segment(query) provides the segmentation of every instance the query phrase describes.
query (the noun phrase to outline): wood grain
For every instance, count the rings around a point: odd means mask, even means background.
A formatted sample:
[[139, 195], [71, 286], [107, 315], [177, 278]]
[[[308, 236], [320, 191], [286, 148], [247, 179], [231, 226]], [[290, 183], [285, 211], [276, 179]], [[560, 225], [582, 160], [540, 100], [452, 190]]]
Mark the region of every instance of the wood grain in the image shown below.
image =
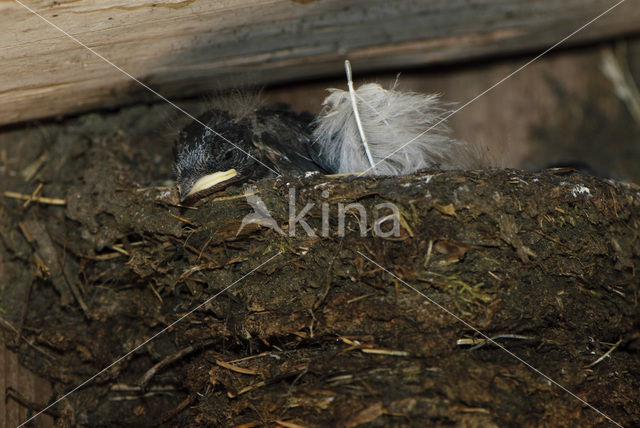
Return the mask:
[[[613, 0], [530, 0], [438, 0], [419, 2], [407, 0], [359, 0], [347, 2], [335, 0], [300, 1], [280, 0], [169, 0], [154, 2], [143, 0], [119, 0], [107, 2], [95, 0], [22, 0], [25, 5], [136, 78], [168, 97], [182, 97], [242, 84], [270, 84], [343, 73], [343, 58], [351, 58], [356, 73], [382, 69], [400, 71], [407, 67], [429, 65], [511, 53], [540, 51], [565, 37], [613, 5]], [[124, 74], [13, 0], [0, 0], [0, 106], [0, 125], [20, 121], [150, 100], [157, 98]], [[628, 0], [566, 42], [572, 45], [640, 31], [640, 0]]]
[[[0, 337], [0, 369], [3, 374], [0, 378], [0, 428], [5, 428], [14, 427], [23, 422], [35, 413], [32, 408], [31, 410], [15, 400], [6, 396], [7, 389], [12, 388], [28, 400], [41, 404], [47, 404], [51, 397], [51, 386], [49, 382], [35, 374], [21, 365], [17, 354], [9, 350], [5, 347], [4, 340]], [[53, 427], [53, 420], [50, 416], [45, 414], [40, 417], [36, 426], [41, 427]]]

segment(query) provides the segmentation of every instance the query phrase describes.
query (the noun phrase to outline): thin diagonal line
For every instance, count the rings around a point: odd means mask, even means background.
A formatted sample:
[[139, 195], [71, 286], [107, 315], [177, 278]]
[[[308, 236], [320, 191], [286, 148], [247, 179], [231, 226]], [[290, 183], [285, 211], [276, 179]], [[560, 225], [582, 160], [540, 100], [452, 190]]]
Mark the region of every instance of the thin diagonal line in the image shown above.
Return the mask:
[[446, 115], [440, 120], [430, 127], [416, 136], [394, 151], [382, 159], [366, 170], [358, 174], [358, 176], [362, 176], [393, 155], [426, 133], [438, 126], [452, 116], [476, 101], [483, 96], [533, 63], [590, 25], [610, 12], [621, 4], [627, 0], [621, 0], [591, 20], [538, 55], [496, 83], [458, 108], [452, 111]]
[[544, 373], [488, 336], [454, 313], [431, 298], [384, 267], [361, 252], [357, 250], [355, 251], [366, 259], [409, 288], [419, 294], [431, 303], [448, 314], [467, 327], [483, 337], [485, 339], [525, 365], [530, 369], [558, 387], [598, 413], [614, 424], [622, 428], [622, 425], [592, 405], [579, 396], [575, 394], [561, 384]]
[[133, 353], [170, 329], [199, 309], [253, 273], [283, 253], [279, 252], [262, 263], [214, 295], [210, 297], [170, 324], [125, 354], [120, 357], [104, 368], [71, 390], [19, 425], [18, 428], [22, 427], [38, 416], [64, 399], [89, 383], [97, 377], [119, 363]]
[[233, 146], [235, 148], [255, 160], [278, 176], [282, 175], [276, 171], [222, 135], [188, 112], [173, 102], [132, 75], [81, 41], [41, 15], [20, 1], [18, 0], [14, 0], [20, 5], [65, 35], [72, 40], [92, 53], [96, 56], [116, 69], [155, 95], [210, 131], [214, 134]]

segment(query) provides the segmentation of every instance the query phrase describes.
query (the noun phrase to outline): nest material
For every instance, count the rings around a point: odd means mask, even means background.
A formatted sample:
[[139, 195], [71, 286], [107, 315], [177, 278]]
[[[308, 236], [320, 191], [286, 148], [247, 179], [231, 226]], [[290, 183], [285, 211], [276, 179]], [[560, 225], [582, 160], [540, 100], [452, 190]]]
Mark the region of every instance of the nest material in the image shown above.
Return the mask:
[[[158, 158], [157, 137], [148, 133], [163, 117], [156, 112], [140, 109], [102, 117], [81, 118], [55, 130], [55, 137], [47, 149], [51, 155], [30, 182], [18, 174], [1, 189], [31, 196], [35, 181], [46, 183], [37, 196], [66, 201], [65, 206], [5, 197], [1, 202], [0, 255], [5, 282], [2, 300], [6, 338], [20, 354], [25, 365], [51, 380], [58, 397], [207, 300], [212, 300], [54, 407], [58, 424], [202, 426], [309, 426], [540, 425], [596, 425], [606, 419], [470, 329], [470, 324], [617, 421], [628, 426], [640, 411], [638, 292], [640, 198], [637, 188], [574, 173], [557, 175], [509, 170], [456, 172], [424, 171], [414, 175], [386, 178], [327, 177], [320, 175], [261, 180], [255, 190], [285, 234], [253, 223], [238, 231], [244, 216], [252, 212], [239, 186], [209, 197], [196, 210], [177, 206], [171, 188], [145, 187], [170, 171], [170, 148]], [[399, 207], [399, 237], [361, 236], [357, 216], [345, 216], [345, 237], [338, 236], [337, 206], [357, 201], [365, 208], [371, 228], [375, 217], [390, 214], [375, 207], [387, 201]], [[289, 189], [296, 188], [296, 211], [313, 202], [305, 219], [317, 236], [304, 233], [298, 223], [296, 237], [289, 236]], [[323, 203], [329, 205], [329, 236], [322, 236]], [[24, 165], [13, 165], [18, 172], [31, 163], [26, 155]], [[257, 266], [278, 253], [275, 259], [254, 271]]]

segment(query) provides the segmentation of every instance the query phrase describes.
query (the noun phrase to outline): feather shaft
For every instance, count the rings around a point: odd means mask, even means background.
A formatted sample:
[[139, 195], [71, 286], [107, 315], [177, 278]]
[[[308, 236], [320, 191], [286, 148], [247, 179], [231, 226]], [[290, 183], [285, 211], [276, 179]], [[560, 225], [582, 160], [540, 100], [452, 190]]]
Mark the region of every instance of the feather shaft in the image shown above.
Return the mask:
[[375, 164], [371, 153], [359, 114], [359, 110], [357, 105], [356, 94], [353, 83], [352, 76], [352, 72], [351, 65], [349, 60], [345, 60], [345, 67], [347, 78], [347, 82], [353, 110], [355, 119], [357, 126], [361, 139], [363, 145], [371, 168], [375, 168]]

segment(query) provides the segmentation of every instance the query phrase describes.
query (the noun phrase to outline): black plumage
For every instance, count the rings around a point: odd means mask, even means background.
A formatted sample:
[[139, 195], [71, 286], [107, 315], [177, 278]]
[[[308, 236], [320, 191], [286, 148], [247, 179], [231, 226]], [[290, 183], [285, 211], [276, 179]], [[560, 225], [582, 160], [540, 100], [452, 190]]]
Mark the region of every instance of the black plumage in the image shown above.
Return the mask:
[[212, 109], [182, 131], [176, 145], [176, 174], [182, 200], [205, 191], [212, 191], [233, 181], [255, 179], [274, 174], [296, 175], [309, 171], [318, 171], [324, 173], [356, 173], [360, 175], [404, 175], [426, 168], [457, 169], [473, 169], [488, 165], [488, 158], [481, 148], [450, 137], [445, 120], [457, 111], [449, 112], [436, 96], [402, 91], [395, 88], [386, 89], [377, 84], [366, 84], [354, 90], [350, 77], [350, 65], [346, 62], [349, 90], [330, 89], [320, 114], [315, 118], [308, 114], [296, 114], [286, 103], [262, 108], [250, 97], [218, 99], [218, 108]]
[[181, 201], [203, 192], [210, 192], [227, 185], [234, 181], [244, 181], [278, 174], [295, 175], [310, 171], [317, 171], [327, 173], [332, 171], [314, 150], [311, 125], [314, 117], [307, 113], [297, 114], [288, 105], [280, 103], [273, 106], [259, 108], [254, 112], [239, 117], [218, 109], [209, 110], [181, 131], [174, 146], [176, 180], [179, 186]]

